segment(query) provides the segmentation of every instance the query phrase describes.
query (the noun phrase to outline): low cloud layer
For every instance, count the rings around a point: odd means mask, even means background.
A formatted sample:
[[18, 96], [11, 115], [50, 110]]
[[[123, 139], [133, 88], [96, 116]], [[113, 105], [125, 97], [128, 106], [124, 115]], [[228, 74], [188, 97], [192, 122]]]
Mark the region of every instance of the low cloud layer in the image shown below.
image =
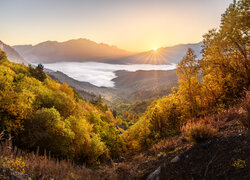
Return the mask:
[[64, 73], [70, 77], [76, 80], [81, 81], [88, 82], [97, 86], [112, 87], [114, 86], [114, 82], [111, 80], [116, 77], [114, 72], [118, 70], [125, 70], [135, 72], [133, 71], [142, 70], [168, 70], [175, 69], [176, 65], [175, 64], [169, 65], [161, 65], [139, 64], [124, 65], [114, 64], [108, 64], [104, 63], [88, 62], [83, 63], [73, 62], [64, 62], [60, 63], [44, 64], [44, 67], [51, 70], [56, 71], [60, 71]]

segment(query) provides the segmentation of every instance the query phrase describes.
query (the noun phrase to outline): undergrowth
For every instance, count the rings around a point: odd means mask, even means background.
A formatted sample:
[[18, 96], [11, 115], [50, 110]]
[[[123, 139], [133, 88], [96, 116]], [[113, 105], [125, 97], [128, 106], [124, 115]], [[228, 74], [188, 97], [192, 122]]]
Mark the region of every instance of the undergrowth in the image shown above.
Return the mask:
[[8, 169], [14, 172], [19, 172], [17, 173], [25, 174], [33, 179], [82, 179], [86, 180], [99, 179], [96, 173], [94, 178], [92, 171], [88, 169], [83, 166], [76, 166], [71, 162], [67, 160], [59, 160], [51, 158], [50, 155], [42, 155], [44, 156], [39, 155], [39, 151], [30, 153], [26, 153], [17, 148], [16, 147], [12, 148], [11, 143], [12, 142], [6, 141], [0, 145], [0, 169]]

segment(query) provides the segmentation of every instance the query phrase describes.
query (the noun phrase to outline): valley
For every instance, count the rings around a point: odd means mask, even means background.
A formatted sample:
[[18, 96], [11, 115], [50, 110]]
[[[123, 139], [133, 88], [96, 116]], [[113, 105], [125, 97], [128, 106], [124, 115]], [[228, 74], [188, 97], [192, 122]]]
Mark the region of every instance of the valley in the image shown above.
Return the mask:
[[70, 77], [59, 71], [55, 72], [50, 70], [46, 70], [44, 71], [54, 79], [60, 82], [65, 82], [73, 88], [78, 92], [84, 97], [90, 97], [86, 99], [94, 98], [99, 96], [99, 95], [103, 97], [109, 105], [120, 103], [132, 103], [137, 100], [144, 100], [154, 98], [159, 98], [167, 95], [171, 92], [171, 88], [178, 85], [177, 82], [177, 78], [175, 70], [164, 71], [162, 70], [157, 70], [145, 71], [141, 70], [133, 72], [125, 71], [126, 70], [115, 71], [116, 78], [112, 79], [115, 85], [114, 87], [100, 87], [90, 84], [92, 83], [78, 81]]
[[57, 0], [31, 1], [14, 0], [1, 3], [0, 13], [2, 20], [0, 46], [0, 179], [33, 180], [123, 180], [220, 179], [250, 179], [250, 45], [249, 0], [238, 0], [231, 3], [222, 0], [198, 1], [194, 0], [166, 1], [61, 1]]

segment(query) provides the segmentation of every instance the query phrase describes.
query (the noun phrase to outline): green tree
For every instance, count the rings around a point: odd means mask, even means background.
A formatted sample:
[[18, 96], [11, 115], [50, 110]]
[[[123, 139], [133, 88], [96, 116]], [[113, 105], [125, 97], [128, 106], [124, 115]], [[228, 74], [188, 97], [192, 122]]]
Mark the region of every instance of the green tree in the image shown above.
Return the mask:
[[24, 137], [22, 139], [21, 143], [27, 147], [34, 149], [39, 146], [41, 149], [45, 149], [52, 152], [52, 154], [56, 155], [57, 157], [64, 156], [64, 157], [68, 155], [70, 157], [72, 152], [70, 148], [70, 144], [71, 144], [73, 140], [75, 135], [70, 128], [69, 124], [65, 123], [62, 119], [58, 111], [54, 108], [43, 108], [36, 111], [31, 119], [25, 121], [25, 130], [23, 133]]
[[178, 92], [179, 96], [182, 96], [182, 100], [186, 102], [187, 103], [185, 107], [189, 109], [191, 117], [197, 115], [198, 107], [198, 100], [200, 96], [200, 83], [198, 78], [199, 76], [199, 69], [198, 60], [197, 60], [193, 50], [189, 48], [186, 54], [180, 62], [177, 67], [176, 71], [177, 71], [179, 86], [179, 90]]
[[38, 64], [38, 66], [34, 69], [30, 64], [29, 66], [29, 70], [32, 76], [39, 80], [39, 81], [43, 82], [46, 78], [46, 73], [42, 70], [44, 70], [44, 68], [42, 64]]
[[0, 61], [4, 59], [7, 59], [7, 57], [5, 53], [5, 52], [0, 49]]
[[220, 28], [217, 30], [213, 29], [204, 35], [203, 46], [203, 57], [200, 63], [202, 71], [203, 77], [204, 98], [206, 107], [212, 107], [226, 105], [234, 99], [240, 97], [244, 89], [250, 86], [250, 80], [249, 41], [249, 29], [250, 25], [249, 18], [249, 0], [240, 0], [240, 1], [232, 3], [223, 15], [222, 15]]

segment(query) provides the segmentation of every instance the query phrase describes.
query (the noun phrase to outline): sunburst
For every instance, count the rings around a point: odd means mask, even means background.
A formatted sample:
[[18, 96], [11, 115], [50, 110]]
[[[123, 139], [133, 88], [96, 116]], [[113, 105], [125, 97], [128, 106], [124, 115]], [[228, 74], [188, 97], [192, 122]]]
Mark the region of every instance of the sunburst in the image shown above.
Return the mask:
[[154, 46], [153, 51], [157, 51], [158, 49], [159, 48], [155, 47]]

